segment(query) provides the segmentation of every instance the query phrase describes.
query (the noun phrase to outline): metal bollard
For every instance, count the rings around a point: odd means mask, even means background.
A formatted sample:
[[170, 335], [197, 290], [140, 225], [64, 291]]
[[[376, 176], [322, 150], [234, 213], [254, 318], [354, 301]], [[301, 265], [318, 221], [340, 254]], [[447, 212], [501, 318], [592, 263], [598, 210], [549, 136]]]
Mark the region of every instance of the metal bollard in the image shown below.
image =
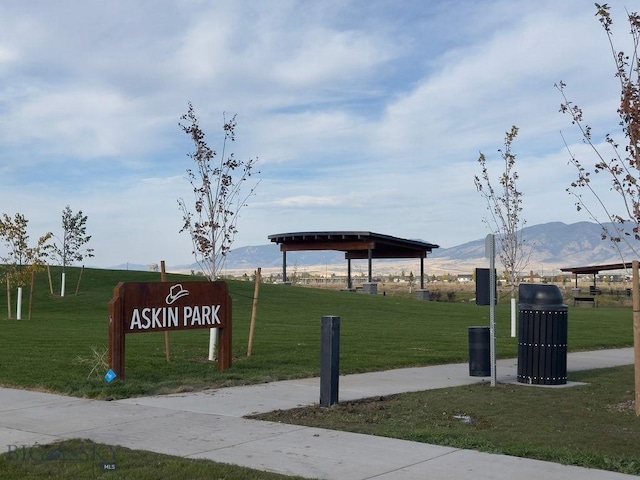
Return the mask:
[[323, 407], [329, 407], [334, 404], [338, 404], [339, 374], [339, 354], [340, 332], [340, 317], [334, 316], [323, 316], [321, 327], [321, 348], [320, 371], [320, 405]]

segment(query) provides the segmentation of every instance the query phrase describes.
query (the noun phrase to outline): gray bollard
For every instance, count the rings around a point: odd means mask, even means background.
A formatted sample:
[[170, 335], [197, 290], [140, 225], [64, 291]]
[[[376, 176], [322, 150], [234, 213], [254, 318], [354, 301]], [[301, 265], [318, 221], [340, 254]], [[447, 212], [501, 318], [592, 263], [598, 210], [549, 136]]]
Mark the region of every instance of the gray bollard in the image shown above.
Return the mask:
[[321, 328], [321, 342], [320, 405], [323, 407], [329, 407], [334, 404], [338, 404], [339, 370], [339, 354], [340, 332], [340, 317], [334, 316], [323, 316]]

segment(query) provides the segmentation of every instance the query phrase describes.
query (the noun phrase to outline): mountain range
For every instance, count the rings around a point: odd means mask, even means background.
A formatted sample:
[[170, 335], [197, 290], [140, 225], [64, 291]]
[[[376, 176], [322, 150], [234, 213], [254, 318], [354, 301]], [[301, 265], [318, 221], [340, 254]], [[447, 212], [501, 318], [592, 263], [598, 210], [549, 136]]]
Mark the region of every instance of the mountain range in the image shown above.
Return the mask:
[[[603, 226], [589, 222], [581, 222], [567, 225], [561, 222], [552, 222], [524, 228], [521, 233], [524, 241], [524, 248], [530, 250], [532, 261], [553, 264], [562, 264], [566, 266], [578, 266], [594, 264], [621, 263], [621, 255], [611, 241], [602, 239]], [[432, 254], [432, 258], [447, 258], [463, 260], [480, 258], [484, 256], [484, 249], [485, 239], [480, 239], [449, 248], [439, 249]], [[626, 260], [630, 260], [631, 250], [621, 241], [617, 244]]]
[[[552, 222], [527, 227], [522, 230], [524, 249], [530, 253], [527, 270], [558, 270], [565, 267], [618, 263], [622, 261], [620, 254], [611, 241], [602, 239], [602, 226], [589, 222], [581, 222], [570, 224], [559, 222]], [[438, 248], [431, 253], [425, 262], [425, 268], [431, 273], [470, 273], [474, 268], [486, 266], [485, 249], [485, 237], [448, 248]], [[242, 247], [231, 250], [226, 257], [225, 270], [229, 272], [251, 272], [260, 267], [264, 270], [279, 271], [282, 267], [282, 254], [275, 243], [262, 245]], [[333, 272], [347, 270], [343, 252], [333, 251], [301, 251], [287, 253], [287, 269], [313, 267], [320, 272]], [[375, 260], [375, 269], [381, 273], [403, 268], [416, 269], [417, 260], [397, 259], [399, 260]], [[187, 271], [199, 269], [196, 264], [169, 267], [171, 271]], [[634, 257], [623, 242], [617, 244], [621, 249], [625, 261], [630, 261]], [[137, 269], [148, 270], [148, 266], [129, 265], [128, 269]]]
[[[570, 224], [559, 222], [552, 222], [523, 228], [524, 249], [531, 252], [529, 263], [534, 270], [539, 270], [540, 263], [550, 269], [559, 269], [565, 267], [613, 263], [622, 262], [620, 254], [611, 241], [602, 239], [602, 226], [589, 222], [581, 222]], [[226, 269], [233, 270], [254, 269], [260, 266], [264, 268], [282, 268], [282, 254], [276, 244], [258, 246], [242, 247], [230, 251], [226, 260]], [[463, 265], [472, 264], [482, 266], [485, 260], [485, 239], [483, 238], [448, 248], [438, 248], [429, 255], [426, 263], [445, 264], [457, 263]], [[344, 253], [333, 251], [303, 251], [301, 252], [288, 252], [287, 257], [288, 268], [295, 266], [312, 266], [345, 265]], [[632, 256], [628, 248], [622, 243], [618, 243], [627, 262]], [[376, 260], [376, 262], [396, 264], [406, 263], [406, 260]]]

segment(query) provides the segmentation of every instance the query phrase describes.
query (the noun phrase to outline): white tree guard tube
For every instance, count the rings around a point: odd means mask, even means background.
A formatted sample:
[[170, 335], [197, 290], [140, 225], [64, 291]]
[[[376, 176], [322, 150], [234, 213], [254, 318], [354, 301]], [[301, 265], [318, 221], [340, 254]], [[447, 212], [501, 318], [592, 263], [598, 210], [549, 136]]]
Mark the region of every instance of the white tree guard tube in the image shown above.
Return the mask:
[[64, 297], [65, 295], [65, 289], [66, 277], [66, 273], [64, 272], [62, 273], [61, 284], [61, 297]]
[[218, 329], [214, 328], [210, 328], [209, 350], [209, 354], [208, 359], [209, 361], [213, 361], [215, 360], [215, 356], [218, 340]]
[[516, 300], [515, 298], [511, 298], [511, 336], [512, 338], [516, 337]]
[[22, 299], [22, 287], [18, 287], [17, 297], [16, 316], [17, 320], [21, 320]]

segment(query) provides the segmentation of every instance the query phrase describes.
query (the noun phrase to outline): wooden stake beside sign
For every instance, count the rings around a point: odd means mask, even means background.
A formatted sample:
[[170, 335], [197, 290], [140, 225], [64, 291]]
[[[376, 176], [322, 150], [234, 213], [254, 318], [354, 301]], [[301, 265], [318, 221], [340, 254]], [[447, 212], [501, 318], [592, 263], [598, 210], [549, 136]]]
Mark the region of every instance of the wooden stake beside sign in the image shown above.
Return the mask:
[[11, 320], [12, 318], [11, 296], [11, 292], [10, 279], [8, 273], [6, 277], [7, 291], [7, 297], [8, 315], [8, 319]]
[[48, 282], [49, 281], [50, 293], [51, 295], [55, 295], [54, 294], [51, 275], [50, 267], [47, 263]]
[[257, 310], [258, 302], [259, 288], [261, 280], [261, 268], [258, 268], [256, 272], [255, 287], [252, 308], [252, 312], [250, 324], [250, 329], [248, 347], [247, 356], [251, 356], [252, 352], [256, 321]]
[[30, 321], [32, 318], [33, 296], [34, 292], [35, 280], [35, 271], [32, 270], [31, 275], [31, 283], [29, 297], [28, 318]]
[[[170, 335], [169, 331], [164, 331], [165, 343], [165, 354], [166, 360], [169, 364], [171, 361], [171, 354], [170, 339]], [[164, 259], [161, 262], [161, 281], [166, 283], [167, 279], [166, 270]]]
[[232, 304], [227, 284], [223, 282], [185, 282], [181, 283], [163, 282], [151, 282], [147, 283], [119, 283], [114, 290], [114, 296], [109, 303], [109, 366], [120, 379], [125, 378], [125, 338], [127, 334], [192, 329], [206, 329], [215, 328], [219, 329], [218, 367], [221, 372], [231, 367], [232, 361]]
[[82, 265], [79, 275], [77, 285], [75, 293], [76, 297], [78, 295], [81, 281], [84, 269], [84, 265]]

